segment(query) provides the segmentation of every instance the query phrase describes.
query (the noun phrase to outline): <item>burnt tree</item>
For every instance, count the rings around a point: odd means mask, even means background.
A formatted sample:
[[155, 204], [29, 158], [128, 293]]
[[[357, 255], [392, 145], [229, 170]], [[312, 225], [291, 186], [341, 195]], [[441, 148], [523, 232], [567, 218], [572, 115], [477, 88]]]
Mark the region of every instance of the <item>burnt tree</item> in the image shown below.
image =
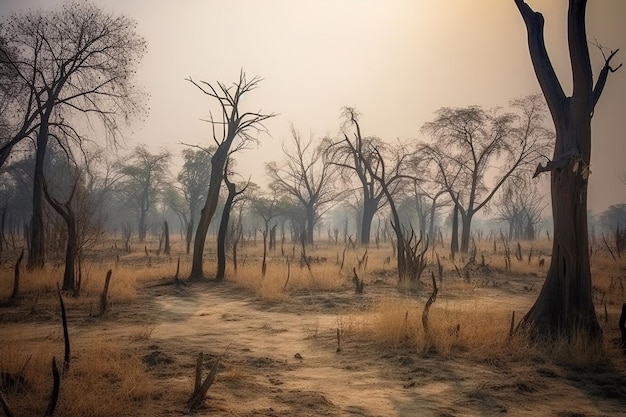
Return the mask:
[[217, 208], [220, 188], [227, 159], [232, 153], [247, 147], [252, 143], [256, 142], [256, 138], [252, 136], [252, 132], [264, 131], [263, 121], [274, 116], [273, 114], [262, 114], [258, 112], [242, 112], [240, 108], [241, 101], [246, 94], [256, 89], [261, 81], [257, 76], [248, 81], [245, 73], [241, 71], [239, 80], [230, 87], [219, 81], [216, 86], [204, 81], [197, 83], [190, 78], [188, 80], [206, 95], [216, 100], [219, 104], [221, 116], [221, 120], [215, 120], [211, 114], [209, 120], [212, 127], [212, 134], [216, 147], [211, 156], [211, 168], [209, 184], [205, 203], [202, 209], [194, 241], [192, 264], [192, 268], [189, 278], [193, 280], [203, 279], [203, 256], [207, 232], [212, 218]]
[[572, 96], [566, 96], [558, 79], [547, 53], [544, 40], [544, 17], [539, 13], [534, 11], [522, 0], [514, 0], [526, 26], [530, 55], [534, 70], [550, 111], [556, 132], [553, 157], [545, 166], [539, 165], [534, 173], [551, 172], [551, 194], [554, 235], [551, 262], [544, 285], [535, 303], [523, 319], [523, 323], [533, 330], [533, 334], [552, 335], [584, 330], [592, 337], [601, 337], [601, 332], [593, 304], [588, 239], [587, 210], [587, 193], [591, 147], [591, 119], [606, 82], [609, 73], [619, 69], [611, 67], [610, 62], [618, 50], [609, 53], [594, 85], [585, 25], [586, 0], [570, 0], [567, 17], [567, 32], [573, 85]]

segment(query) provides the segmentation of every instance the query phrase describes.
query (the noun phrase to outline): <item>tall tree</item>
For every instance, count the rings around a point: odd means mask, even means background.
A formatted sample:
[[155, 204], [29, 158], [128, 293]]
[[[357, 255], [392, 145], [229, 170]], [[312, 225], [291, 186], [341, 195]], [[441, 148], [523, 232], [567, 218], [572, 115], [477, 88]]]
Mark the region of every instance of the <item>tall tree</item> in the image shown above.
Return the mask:
[[188, 205], [189, 218], [186, 227], [186, 252], [189, 253], [196, 218], [196, 214], [199, 208], [204, 201], [210, 180], [211, 170], [211, 158], [212, 150], [196, 149], [185, 149], [183, 152], [184, 164], [177, 178]]
[[237, 203], [237, 198], [246, 191], [246, 189], [249, 183], [241, 187], [237, 191], [237, 185], [228, 178], [233, 174], [229, 170], [229, 161], [227, 161], [224, 172], [224, 177], [223, 179], [227, 189], [227, 197], [224, 203], [224, 208], [221, 217], [218, 231], [217, 242], [217, 269], [215, 277], [215, 281], [219, 282], [224, 281], [226, 269], [226, 242], [230, 215], [234, 205]]
[[146, 148], [144, 144], [135, 148], [129, 158], [129, 162], [122, 167], [122, 172], [125, 177], [121, 190], [127, 197], [137, 211], [138, 219], [138, 233], [139, 241], [143, 242], [146, 236], [147, 230], [147, 220], [148, 214], [160, 197], [161, 192], [165, 189], [165, 181], [168, 171], [171, 155], [167, 150], [163, 150], [156, 154], [152, 154]]
[[292, 125], [291, 132], [294, 149], [289, 149], [283, 143], [283, 150], [286, 160], [283, 165], [279, 165], [275, 162], [266, 163], [266, 170], [272, 182], [271, 184], [274, 189], [298, 201], [306, 213], [306, 224], [303, 233], [306, 243], [313, 244], [314, 228], [324, 211], [328, 209], [339, 195], [333, 185], [337, 171], [336, 166], [328, 162], [324, 147], [315, 144], [312, 136], [308, 141], [304, 141], [299, 131]]
[[131, 116], [142, 112], [142, 101], [133, 78], [136, 66], [146, 50], [146, 41], [135, 33], [135, 21], [125, 17], [113, 15], [87, 2], [75, 2], [64, 5], [61, 9], [47, 12], [40, 10], [10, 16], [5, 24], [0, 27], [0, 36], [5, 42], [0, 44], [0, 65], [15, 72], [22, 86], [18, 89], [27, 96], [20, 101], [23, 110], [14, 135], [8, 140], [3, 142], [0, 151], [0, 165], [4, 162], [15, 145], [31, 134], [35, 134], [36, 161], [33, 178], [33, 213], [31, 225], [31, 247], [28, 258], [28, 267], [42, 267], [45, 261], [45, 248], [43, 220], [43, 197], [44, 163], [49, 138], [57, 130], [77, 141], [83, 140], [77, 129], [79, 119], [99, 120], [111, 139], [115, 137], [119, 119], [126, 120]]
[[219, 105], [220, 119], [216, 121], [211, 113], [209, 119], [216, 148], [211, 157], [211, 169], [209, 185], [204, 206], [202, 210], [195, 236], [192, 264], [192, 268], [189, 278], [193, 280], [203, 279], [203, 255], [207, 232], [212, 218], [216, 210], [225, 167], [228, 158], [232, 153], [246, 148], [257, 141], [253, 133], [258, 133], [265, 130], [263, 122], [275, 115], [258, 112], [243, 112], [240, 107], [242, 98], [248, 93], [254, 90], [259, 86], [261, 79], [257, 77], [248, 80], [245, 73], [241, 70], [239, 80], [230, 87], [219, 81], [216, 86], [204, 81], [198, 83], [189, 78], [188, 80], [204, 94], [217, 101]]
[[567, 34], [572, 74], [572, 95], [567, 97], [549, 59], [544, 40], [544, 18], [522, 0], [514, 0], [527, 29], [529, 51], [534, 71], [549, 108], [556, 131], [556, 137], [552, 159], [545, 166], [539, 165], [535, 173], [551, 172], [551, 194], [554, 231], [551, 261], [544, 285], [536, 301], [522, 321], [537, 334], [551, 335], [574, 332], [581, 329], [598, 338], [601, 334], [593, 304], [588, 242], [587, 207], [587, 195], [591, 147], [591, 120], [597, 103], [605, 86], [608, 74], [619, 69], [611, 67], [610, 61], [618, 51], [612, 51], [607, 57], [594, 85], [585, 24], [586, 0], [569, 0], [567, 19]]
[[[424, 145], [422, 149], [436, 167], [436, 179], [447, 192], [453, 203], [457, 205], [462, 222], [460, 251], [467, 252], [469, 247], [472, 217], [486, 206], [501, 187], [517, 170], [526, 169], [540, 158], [551, 136], [543, 126], [545, 107], [539, 95], [531, 95], [511, 102], [511, 106], [519, 113], [501, 113], [497, 110], [487, 111], [478, 106], [472, 106], [465, 108], [442, 108], [437, 111], [437, 116], [434, 121], [426, 123], [422, 129], [435, 139], [436, 143]], [[496, 162], [501, 165], [498, 173], [490, 169]], [[487, 179], [493, 175], [495, 179], [489, 182]]]
[[[333, 163], [337, 164], [345, 172], [350, 172], [357, 176], [361, 193], [360, 223], [359, 228], [360, 243], [366, 247], [370, 244], [371, 227], [372, 221], [377, 211], [387, 203], [382, 186], [373, 177], [377, 172], [371, 174], [366, 167], [366, 161], [376, 157], [372, 155], [373, 149], [380, 149], [382, 142], [379, 138], [362, 136], [358, 113], [355, 108], [345, 107], [342, 113], [345, 129], [354, 129], [353, 134], [343, 133], [343, 139], [329, 147]], [[372, 169], [381, 169], [381, 164], [373, 164]], [[391, 190], [392, 195], [395, 190]]]
[[497, 220], [506, 221], [509, 225], [509, 231], [508, 235], [509, 239], [526, 239], [531, 240], [535, 238], [537, 225], [541, 220], [541, 215], [546, 205], [543, 204], [543, 198], [536, 185], [531, 184], [529, 176], [519, 176], [508, 183], [503, 189], [496, 201]]

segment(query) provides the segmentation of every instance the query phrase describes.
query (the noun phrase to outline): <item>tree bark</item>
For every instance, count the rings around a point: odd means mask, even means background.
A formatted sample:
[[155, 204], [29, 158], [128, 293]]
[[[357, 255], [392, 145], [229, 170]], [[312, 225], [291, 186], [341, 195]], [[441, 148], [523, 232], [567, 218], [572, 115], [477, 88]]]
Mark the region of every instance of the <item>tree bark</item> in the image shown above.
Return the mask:
[[189, 278], [197, 280], [204, 278], [203, 267], [203, 258], [204, 250], [208, 229], [212, 218], [216, 210], [219, 197], [219, 191], [221, 184], [229, 147], [232, 139], [228, 143], [228, 148], [220, 146], [211, 159], [212, 167], [209, 188], [204, 207], [202, 208], [194, 241], [194, 246], [192, 262], [192, 269]]
[[371, 238], [371, 226], [373, 219], [378, 207], [379, 199], [368, 197], [364, 197], [363, 210], [361, 222], [360, 241], [361, 245], [365, 247], [369, 246]]
[[65, 256], [65, 265], [62, 290], [75, 292], [76, 288], [76, 279], [75, 268], [78, 255], [78, 234], [76, 218], [73, 210], [70, 204], [72, 196], [67, 203], [63, 204], [52, 197], [49, 193], [47, 188], [44, 183], [43, 189], [46, 199], [52, 207], [63, 219], [66, 225], [67, 237]]
[[220, 282], [224, 280], [226, 268], [226, 239], [230, 215], [234, 199], [237, 194], [234, 183], [230, 182], [225, 175], [224, 180], [228, 190], [228, 195], [224, 205], [218, 231], [217, 244], [217, 270], [215, 278], [215, 281]]
[[30, 228], [30, 248], [28, 256], [27, 269], [43, 268], [45, 264], [45, 235], [43, 217], [43, 202], [44, 166], [48, 143], [48, 122], [52, 108], [50, 107], [42, 116], [39, 131], [37, 137], [37, 142], [35, 166], [33, 177], [33, 195], [32, 218]]
[[469, 245], [471, 234], [471, 224], [473, 213], [468, 211], [467, 210], [466, 214], [461, 216], [462, 224], [461, 231], [462, 229], [461, 236], [461, 240], [460, 251], [463, 253], [468, 253], [469, 249]]
[[451, 253], [453, 260], [455, 255], [459, 251], [458, 233], [458, 204], [455, 204], [453, 214], [452, 225], [451, 248]]
[[522, 322], [536, 334], [553, 337], [560, 334], [586, 333], [593, 338], [600, 338], [601, 332], [593, 304], [588, 242], [587, 207], [587, 193], [591, 145], [591, 119], [595, 105], [601, 93], [609, 71], [614, 71], [608, 64], [614, 53], [607, 59], [594, 88], [585, 27], [586, 0], [570, 0], [568, 12], [568, 41], [572, 71], [573, 92], [571, 97], [566, 98], [546, 52], [543, 32], [544, 20], [542, 15], [533, 11], [523, 0], [514, 0], [527, 27], [529, 48], [534, 70], [551, 113], [556, 132], [553, 159], [544, 166], [539, 165], [534, 175], [547, 171], [551, 172], [551, 194], [554, 229], [552, 256], [545, 283], [535, 303], [526, 315]]

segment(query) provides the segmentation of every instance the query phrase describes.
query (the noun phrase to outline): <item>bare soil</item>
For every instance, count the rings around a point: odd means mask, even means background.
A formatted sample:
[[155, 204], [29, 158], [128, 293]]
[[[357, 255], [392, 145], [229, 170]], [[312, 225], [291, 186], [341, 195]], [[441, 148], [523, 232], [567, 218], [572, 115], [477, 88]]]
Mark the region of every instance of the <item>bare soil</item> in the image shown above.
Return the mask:
[[[402, 298], [390, 281], [381, 280], [368, 284], [364, 295], [355, 295], [353, 289], [331, 292], [302, 291], [289, 296], [288, 300], [274, 303], [259, 300], [252, 294], [232, 288], [229, 284], [147, 285], [132, 303], [113, 305], [107, 317], [92, 317], [89, 306], [78, 304], [68, 308], [70, 334], [75, 350], [95, 337], [112, 341], [142, 359], [152, 378], [156, 394], [151, 402], [137, 410], [129, 410], [128, 415], [180, 416], [186, 413], [185, 404], [193, 389], [195, 362], [199, 352], [205, 352], [205, 376], [216, 357], [220, 357], [219, 372], [203, 408], [194, 415], [219, 416], [484, 416], [501, 415], [526, 416], [626, 416], [626, 359], [616, 351], [603, 363], [581, 368], [561, 364], [544, 356], [473, 358], [470, 353], [444, 355], [384, 348], [375, 342], [351, 335], [350, 327], [365, 316], [377, 299], [391, 294]], [[539, 277], [525, 277], [476, 287], [469, 295], [442, 292], [436, 303], [496, 305], [523, 312], [531, 305], [541, 284]], [[57, 311], [32, 313], [25, 302], [22, 306], [1, 309], [0, 332], [18, 327], [24, 340], [63, 339]], [[344, 333], [341, 350], [337, 352], [337, 328]], [[610, 312], [612, 318], [617, 313], [616, 306]], [[425, 299], [428, 293], [415, 296]], [[617, 333], [604, 335], [612, 339]]]

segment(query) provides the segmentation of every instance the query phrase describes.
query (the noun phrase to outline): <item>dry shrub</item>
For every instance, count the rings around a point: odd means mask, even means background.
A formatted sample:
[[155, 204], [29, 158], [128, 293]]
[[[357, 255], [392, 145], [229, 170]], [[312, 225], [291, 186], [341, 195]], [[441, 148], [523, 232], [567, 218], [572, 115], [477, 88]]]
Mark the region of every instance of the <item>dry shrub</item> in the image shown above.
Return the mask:
[[[79, 350], [72, 360], [69, 371], [62, 376], [61, 389], [56, 411], [56, 415], [71, 417], [106, 417], [114, 415], [137, 415], [136, 410], [144, 408], [151, 399], [160, 395], [155, 389], [138, 355], [128, 354], [109, 342], [94, 338], [89, 346]], [[28, 359], [28, 363], [24, 370], [25, 388], [10, 390], [3, 388], [16, 416], [41, 415], [45, 409], [52, 388], [51, 365], [51, 357], [56, 355], [58, 366], [62, 366], [62, 351], [47, 342], [32, 346], [16, 341], [12, 343], [0, 345], [0, 371], [17, 375]]]

